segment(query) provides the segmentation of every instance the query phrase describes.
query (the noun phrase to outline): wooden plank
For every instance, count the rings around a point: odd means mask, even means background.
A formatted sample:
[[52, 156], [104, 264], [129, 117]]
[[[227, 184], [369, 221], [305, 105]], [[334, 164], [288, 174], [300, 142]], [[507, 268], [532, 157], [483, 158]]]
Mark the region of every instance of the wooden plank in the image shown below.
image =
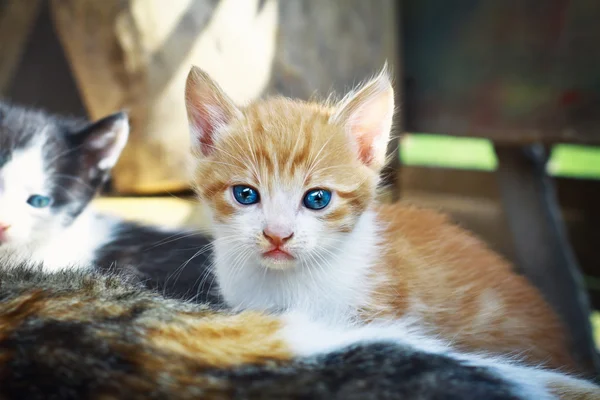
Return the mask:
[[0, 95], [5, 94], [12, 81], [16, 69], [19, 63], [31, 29], [38, 16], [41, 4], [40, 0], [3, 0], [0, 5]]
[[[500, 190], [497, 184], [495, 172], [489, 171], [442, 168], [419, 166], [410, 166], [404, 165], [399, 175], [402, 187], [409, 191], [445, 194], [464, 197], [500, 200]], [[562, 177], [555, 177], [553, 180], [557, 188], [559, 198], [559, 202], [564, 209], [577, 209], [581, 210], [596, 209], [595, 205], [600, 204], [600, 180], [588, 179], [581, 179]]]
[[463, 1], [443, 2], [436, 0], [402, 0], [406, 95], [407, 118], [404, 125], [408, 131], [466, 136], [485, 137], [504, 144], [516, 144], [568, 142], [600, 144], [600, 117], [597, 111], [600, 107], [600, 52], [596, 51], [600, 35], [600, 2], [596, 0]]
[[589, 318], [590, 314], [589, 302], [579, 267], [565, 231], [552, 180], [546, 173], [545, 169], [547, 158], [544, 148], [540, 145], [521, 148], [495, 147], [499, 161], [498, 178], [507, 216], [515, 244], [517, 263], [521, 270], [542, 292], [549, 302], [562, 318], [570, 331], [573, 354], [581, 364], [597, 374], [600, 370], [600, 361], [596, 352]]
[[40, 7], [39, 15], [31, 31], [22, 55], [21, 60], [13, 75], [12, 82], [4, 94], [14, 103], [38, 107], [50, 113], [83, 117], [87, 116], [69, 66], [54, 30], [50, 16], [48, 3], [44, 0]]
[[263, 95], [276, 93], [308, 99], [316, 95], [325, 96], [333, 89], [341, 94], [359, 81], [378, 71], [390, 56], [396, 36], [391, 34], [395, 15], [390, 11], [393, 0], [366, 2], [362, 0], [303, 1], [251, 0], [207, 1], [119, 0], [51, 0], [50, 4], [55, 25], [90, 116], [99, 118], [120, 108], [128, 109], [132, 128], [129, 142], [113, 171], [114, 188], [121, 193], [153, 194], [189, 189], [189, 131], [182, 92], [190, 65], [197, 65], [209, 73], [237, 104], [245, 104]]
[[[398, 178], [401, 165], [399, 153], [401, 136], [404, 131], [403, 126], [403, 112], [395, 112], [392, 133], [392, 137], [388, 144], [387, 152], [388, 156], [388, 161], [382, 172], [382, 184], [389, 189], [390, 197], [391, 202], [399, 199], [401, 187]], [[390, 6], [391, 10], [387, 14], [387, 25], [395, 28], [395, 35], [387, 35], [390, 39], [388, 45], [391, 49], [387, 52], [395, 57], [387, 62], [391, 62], [394, 81], [395, 97], [395, 104], [402, 104], [403, 98], [403, 64], [401, 61], [402, 48], [403, 44], [402, 37], [402, 31], [399, 23], [402, 19], [401, 10], [397, 2], [393, 2]]]

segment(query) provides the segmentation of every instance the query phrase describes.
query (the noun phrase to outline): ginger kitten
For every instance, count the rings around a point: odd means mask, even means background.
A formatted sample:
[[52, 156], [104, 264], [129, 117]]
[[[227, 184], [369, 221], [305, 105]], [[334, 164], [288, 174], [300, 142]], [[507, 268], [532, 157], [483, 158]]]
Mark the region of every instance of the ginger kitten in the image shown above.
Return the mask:
[[220, 288], [227, 303], [236, 308], [279, 310], [298, 309], [315, 317], [338, 322], [407, 316], [463, 350], [509, 354], [533, 364], [541, 364], [556, 368], [573, 367], [564, 330], [559, 320], [537, 290], [524, 278], [514, 273], [511, 265], [472, 234], [454, 225], [443, 214], [403, 204], [383, 205], [375, 201], [380, 170], [384, 165], [394, 109], [394, 92], [386, 70], [335, 105], [312, 103], [278, 97], [257, 101], [243, 108], [237, 107], [206, 73], [194, 66], [187, 80], [186, 101], [193, 150], [197, 157], [195, 184], [200, 198], [212, 210], [216, 239], [214, 246], [215, 270]]

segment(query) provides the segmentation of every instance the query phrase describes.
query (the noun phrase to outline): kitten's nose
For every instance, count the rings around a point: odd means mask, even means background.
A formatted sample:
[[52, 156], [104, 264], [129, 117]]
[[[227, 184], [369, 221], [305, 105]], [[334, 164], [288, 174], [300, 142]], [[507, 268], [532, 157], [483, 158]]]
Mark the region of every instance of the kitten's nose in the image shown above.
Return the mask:
[[287, 231], [274, 231], [267, 228], [263, 231], [264, 237], [273, 245], [278, 247], [282, 245], [288, 241], [293, 237], [294, 233]]

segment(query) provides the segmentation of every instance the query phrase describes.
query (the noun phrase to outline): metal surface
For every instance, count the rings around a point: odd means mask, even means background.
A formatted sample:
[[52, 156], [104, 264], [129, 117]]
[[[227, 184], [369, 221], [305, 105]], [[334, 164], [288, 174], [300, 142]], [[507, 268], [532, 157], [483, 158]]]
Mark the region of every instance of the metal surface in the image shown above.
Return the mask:
[[503, 143], [523, 144], [536, 141], [551, 142], [561, 141], [600, 144], [600, 23], [600, 0], [459, 0], [451, 1], [425, 0], [402, 0], [403, 50], [406, 88], [405, 99], [405, 126], [408, 131], [484, 137]]
[[499, 160], [498, 175], [502, 198], [515, 245], [516, 257], [521, 271], [540, 289], [554, 309], [559, 313], [571, 334], [574, 355], [585, 368], [597, 374], [600, 370], [600, 365], [594, 342], [589, 318], [590, 308], [581, 273], [578, 264], [566, 235], [552, 179], [547, 175], [545, 170], [547, 155], [542, 145], [534, 145], [521, 148], [496, 147], [496, 152]]

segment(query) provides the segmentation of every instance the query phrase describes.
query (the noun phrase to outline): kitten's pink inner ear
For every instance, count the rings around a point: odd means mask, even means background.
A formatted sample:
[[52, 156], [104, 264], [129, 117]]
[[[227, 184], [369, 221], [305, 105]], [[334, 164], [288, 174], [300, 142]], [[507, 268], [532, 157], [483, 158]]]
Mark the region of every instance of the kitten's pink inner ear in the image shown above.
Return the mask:
[[387, 146], [392, 125], [394, 110], [394, 90], [385, 71], [368, 83], [359, 91], [342, 101], [337, 111], [332, 117], [333, 121], [344, 125], [356, 148], [360, 160], [367, 165], [379, 170], [385, 162]]
[[[376, 158], [381, 155], [379, 153], [381, 145], [386, 149], [391, 127], [391, 116], [386, 115], [385, 111], [389, 106], [390, 100], [387, 96], [380, 96], [374, 99], [364, 107], [362, 113], [349, 121], [349, 128], [355, 137], [358, 145], [359, 157], [365, 164], [370, 165], [377, 161]], [[393, 92], [391, 95], [393, 105]], [[383, 154], [384, 159], [386, 154]]]
[[232, 119], [240, 116], [241, 114], [239, 110], [218, 85], [208, 74], [197, 67], [192, 67], [187, 79], [186, 86], [185, 98], [190, 130], [192, 148], [200, 152], [205, 156], [210, 154], [214, 149], [214, 143], [219, 132], [224, 127], [230, 123]]
[[127, 114], [121, 112], [104, 118], [91, 125], [85, 138], [83, 144], [84, 153], [89, 163], [102, 170], [109, 170], [116, 164], [127, 142], [130, 128]]

